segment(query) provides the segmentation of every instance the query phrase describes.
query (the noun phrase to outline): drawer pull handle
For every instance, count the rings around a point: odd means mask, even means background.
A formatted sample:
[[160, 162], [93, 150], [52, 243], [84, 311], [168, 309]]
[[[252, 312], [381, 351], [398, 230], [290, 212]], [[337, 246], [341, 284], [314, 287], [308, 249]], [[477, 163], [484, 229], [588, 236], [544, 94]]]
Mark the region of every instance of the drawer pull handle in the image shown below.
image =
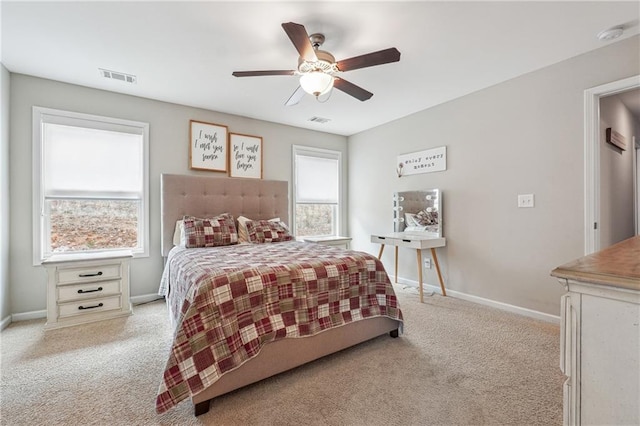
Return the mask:
[[99, 305], [89, 306], [82, 306], [82, 305], [77, 308], [80, 310], [84, 310], [96, 308], [102, 307], [105, 304], [101, 303], [97, 304]]
[[84, 274], [79, 274], [79, 277], [89, 277], [100, 276], [104, 274], [102, 273], [104, 272], [100, 271], [96, 273]]
[[83, 294], [87, 293], [98, 292], [103, 290], [103, 287], [99, 287], [96, 289], [90, 290], [86, 290], [80, 289], [76, 292], [79, 294]]
[[385, 237], [376, 237], [379, 239], [384, 240], [387, 238]]
[[405, 242], [409, 243], [412, 241], [410, 240], [403, 239], [402, 241]]

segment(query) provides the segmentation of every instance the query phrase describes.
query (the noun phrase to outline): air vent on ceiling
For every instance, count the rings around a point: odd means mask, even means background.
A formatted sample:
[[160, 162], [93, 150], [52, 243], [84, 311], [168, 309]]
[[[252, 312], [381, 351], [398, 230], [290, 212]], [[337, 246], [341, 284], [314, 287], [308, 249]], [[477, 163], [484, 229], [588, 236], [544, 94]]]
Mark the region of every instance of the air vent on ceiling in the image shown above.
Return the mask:
[[135, 84], [137, 80], [136, 76], [120, 72], [103, 69], [99, 68], [100, 74], [105, 78], [126, 82], [131, 84]]
[[314, 116], [314, 117], [309, 118], [308, 121], [314, 122], [322, 124], [326, 123], [330, 121], [330, 120], [331, 119]]

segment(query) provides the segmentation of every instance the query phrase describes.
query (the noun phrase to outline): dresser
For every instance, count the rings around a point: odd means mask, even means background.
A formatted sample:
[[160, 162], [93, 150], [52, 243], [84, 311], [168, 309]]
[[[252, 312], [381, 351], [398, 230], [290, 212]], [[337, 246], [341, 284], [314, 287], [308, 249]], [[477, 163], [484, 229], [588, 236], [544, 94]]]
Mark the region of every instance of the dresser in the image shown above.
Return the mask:
[[560, 368], [567, 377], [563, 388], [564, 425], [640, 425], [640, 235], [554, 269], [550, 275], [556, 276], [568, 292], [561, 299], [561, 346]]
[[131, 315], [132, 309], [129, 297], [129, 272], [132, 255], [130, 251], [116, 251], [108, 253], [99, 253], [68, 255], [54, 255], [42, 263], [47, 270], [47, 321], [44, 329], [51, 329], [87, 323], [124, 316]]

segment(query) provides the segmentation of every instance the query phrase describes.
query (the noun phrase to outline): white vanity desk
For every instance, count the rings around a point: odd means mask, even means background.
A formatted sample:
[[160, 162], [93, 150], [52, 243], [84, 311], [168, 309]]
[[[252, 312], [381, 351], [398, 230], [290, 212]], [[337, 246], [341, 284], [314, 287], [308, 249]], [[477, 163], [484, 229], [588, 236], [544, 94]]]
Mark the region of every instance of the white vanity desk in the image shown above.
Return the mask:
[[395, 281], [397, 284], [398, 268], [398, 247], [416, 248], [416, 254], [419, 284], [420, 303], [423, 302], [422, 253], [422, 249], [430, 249], [431, 255], [434, 262], [443, 296], [446, 296], [446, 292], [440, 269], [436, 251], [435, 248], [446, 246], [446, 238], [434, 236], [422, 233], [395, 232], [389, 234], [371, 235], [371, 242], [382, 244], [377, 258], [381, 259], [385, 245], [391, 245], [395, 246]]

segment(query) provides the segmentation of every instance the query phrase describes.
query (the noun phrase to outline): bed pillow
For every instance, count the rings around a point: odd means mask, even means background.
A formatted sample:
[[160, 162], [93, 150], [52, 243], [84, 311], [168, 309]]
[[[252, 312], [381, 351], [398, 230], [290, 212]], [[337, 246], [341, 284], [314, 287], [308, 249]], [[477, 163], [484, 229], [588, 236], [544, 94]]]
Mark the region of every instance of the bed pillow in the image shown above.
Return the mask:
[[[253, 220], [243, 216], [239, 216], [237, 219], [238, 223], [238, 239], [239, 243], [250, 243], [246, 225], [246, 221], [251, 221]], [[278, 222], [288, 230], [287, 225], [281, 222], [280, 218], [272, 218], [267, 221], [274, 222]]]
[[182, 219], [176, 221], [176, 225], [174, 231], [173, 240], [173, 244], [174, 246], [178, 246], [182, 245], [184, 230], [184, 223]]
[[183, 217], [184, 235], [184, 240], [180, 242], [187, 248], [193, 248], [212, 247], [230, 245], [238, 243], [238, 236], [234, 218], [231, 214], [223, 214], [212, 218], [198, 218], [190, 216]]
[[266, 220], [252, 221], [250, 220], [245, 222], [246, 227], [247, 229], [248, 241], [252, 243], [267, 243], [289, 241], [294, 239], [292, 235], [289, 232], [288, 228], [281, 221]]

